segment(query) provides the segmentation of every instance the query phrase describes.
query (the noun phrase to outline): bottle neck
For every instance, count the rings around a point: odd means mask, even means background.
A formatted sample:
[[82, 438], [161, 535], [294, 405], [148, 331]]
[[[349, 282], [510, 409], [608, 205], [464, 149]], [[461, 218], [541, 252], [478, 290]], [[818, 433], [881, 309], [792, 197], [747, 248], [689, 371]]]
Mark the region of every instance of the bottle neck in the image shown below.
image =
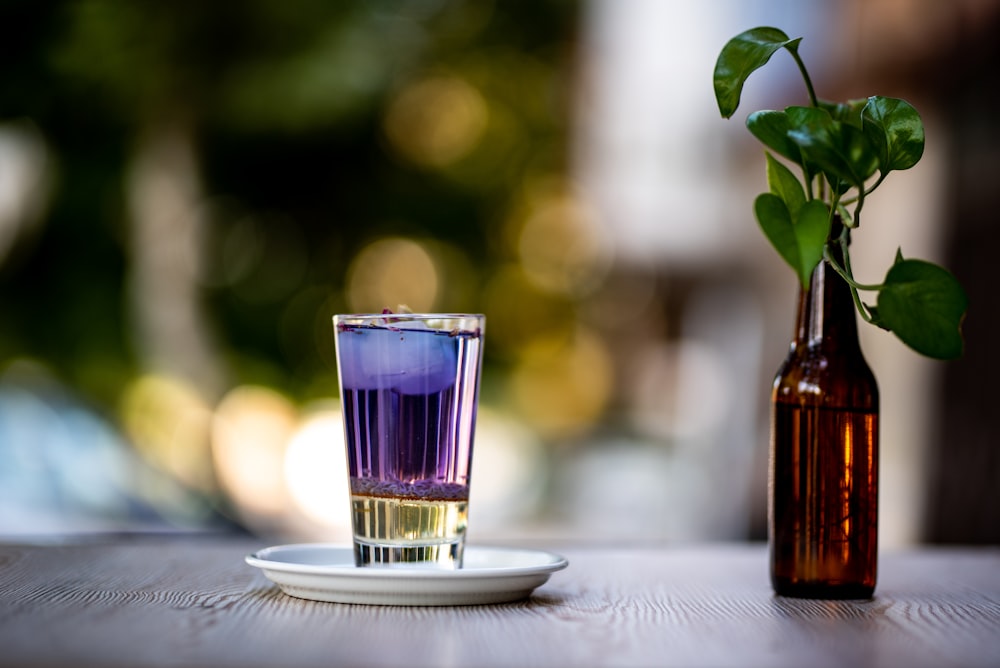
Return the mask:
[[[849, 285], [838, 275], [825, 259], [813, 271], [808, 289], [801, 289], [797, 320], [796, 346], [820, 347], [825, 349], [859, 350], [855, 305]], [[835, 244], [832, 248], [833, 256], [839, 263], [843, 263], [839, 246]], [[838, 220], [830, 236], [839, 235], [840, 225]]]

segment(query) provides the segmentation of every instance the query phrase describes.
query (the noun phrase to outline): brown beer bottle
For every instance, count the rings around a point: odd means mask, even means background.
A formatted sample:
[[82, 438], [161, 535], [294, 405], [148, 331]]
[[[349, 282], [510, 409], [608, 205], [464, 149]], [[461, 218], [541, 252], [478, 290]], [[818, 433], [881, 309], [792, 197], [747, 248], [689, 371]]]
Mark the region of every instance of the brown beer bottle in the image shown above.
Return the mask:
[[[824, 259], [813, 272], [808, 289], [801, 289], [795, 338], [774, 380], [772, 398], [768, 515], [772, 587], [778, 595], [809, 598], [836, 599], [870, 598], [875, 590], [877, 562], [878, 395], [875, 377], [863, 357], [858, 340], [855, 307], [849, 286]], [[830, 238], [840, 235], [840, 219], [835, 220]], [[833, 256], [842, 263], [838, 248]]]

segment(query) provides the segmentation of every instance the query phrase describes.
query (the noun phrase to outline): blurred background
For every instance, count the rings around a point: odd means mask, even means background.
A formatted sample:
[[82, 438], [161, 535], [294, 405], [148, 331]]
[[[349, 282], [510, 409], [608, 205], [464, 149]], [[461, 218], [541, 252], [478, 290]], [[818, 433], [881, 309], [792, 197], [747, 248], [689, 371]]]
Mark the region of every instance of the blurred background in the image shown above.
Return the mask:
[[735, 118], [720, 119], [710, 84], [715, 58], [729, 37], [756, 25], [773, 25], [804, 39], [801, 49], [821, 98], [844, 99], [879, 94], [908, 99], [923, 113], [927, 150], [919, 166], [890, 178], [866, 207], [868, 226], [855, 236], [855, 274], [865, 283], [879, 282], [896, 251], [946, 264], [970, 294], [966, 358], [946, 364], [924, 360], [885, 333], [863, 326], [862, 343], [882, 389], [881, 544], [1000, 542], [1000, 451], [996, 444], [995, 263], [1000, 205], [999, 3], [991, 0], [585, 0], [390, 0], [194, 2], [0, 0], [0, 536], [103, 531], [245, 531], [266, 539], [348, 540], [346, 480], [331, 315], [407, 305], [415, 311], [473, 311], [487, 314], [487, 342], [470, 511], [470, 540], [704, 541], [765, 539], [768, 389], [792, 334], [797, 285], [757, 230], [750, 204], [765, 185], [763, 152], [742, 125], [750, 110], [804, 103], [802, 80], [786, 53], [751, 78]]

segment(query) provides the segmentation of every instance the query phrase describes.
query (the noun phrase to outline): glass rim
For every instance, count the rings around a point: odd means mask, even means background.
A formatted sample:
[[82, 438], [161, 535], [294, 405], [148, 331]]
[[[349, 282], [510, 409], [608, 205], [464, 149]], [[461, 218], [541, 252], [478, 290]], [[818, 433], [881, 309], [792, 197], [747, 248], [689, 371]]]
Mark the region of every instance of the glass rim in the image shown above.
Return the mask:
[[356, 313], [334, 314], [333, 318], [337, 320], [360, 319], [398, 319], [402, 320], [409, 319], [421, 320], [438, 319], [485, 319], [485, 314], [481, 313], [450, 313], [446, 312], [438, 313], [422, 312], [424, 313]]

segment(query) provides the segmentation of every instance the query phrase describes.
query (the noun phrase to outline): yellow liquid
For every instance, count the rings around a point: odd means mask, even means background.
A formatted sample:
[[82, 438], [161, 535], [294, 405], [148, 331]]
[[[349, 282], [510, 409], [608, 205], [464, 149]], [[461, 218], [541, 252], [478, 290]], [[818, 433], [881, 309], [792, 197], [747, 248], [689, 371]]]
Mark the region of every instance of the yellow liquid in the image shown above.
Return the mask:
[[352, 495], [352, 517], [357, 561], [359, 565], [389, 564], [393, 563], [410, 564], [430, 563], [449, 568], [460, 567], [467, 520], [468, 500], [446, 500]]

